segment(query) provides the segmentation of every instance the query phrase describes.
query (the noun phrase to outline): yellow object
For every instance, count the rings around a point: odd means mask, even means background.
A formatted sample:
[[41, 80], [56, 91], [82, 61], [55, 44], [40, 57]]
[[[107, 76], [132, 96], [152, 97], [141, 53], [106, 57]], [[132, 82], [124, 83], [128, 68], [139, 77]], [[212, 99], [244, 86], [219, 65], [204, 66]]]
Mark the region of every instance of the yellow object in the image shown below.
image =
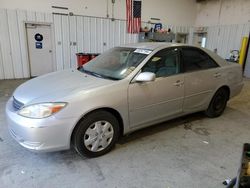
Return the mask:
[[250, 169], [248, 167], [247, 171], [247, 175], [250, 176]]
[[243, 37], [241, 47], [239, 60], [239, 64], [243, 66], [246, 55], [247, 46], [248, 42], [248, 37]]
[[248, 162], [247, 174], [249, 177], [250, 173], [250, 162]]

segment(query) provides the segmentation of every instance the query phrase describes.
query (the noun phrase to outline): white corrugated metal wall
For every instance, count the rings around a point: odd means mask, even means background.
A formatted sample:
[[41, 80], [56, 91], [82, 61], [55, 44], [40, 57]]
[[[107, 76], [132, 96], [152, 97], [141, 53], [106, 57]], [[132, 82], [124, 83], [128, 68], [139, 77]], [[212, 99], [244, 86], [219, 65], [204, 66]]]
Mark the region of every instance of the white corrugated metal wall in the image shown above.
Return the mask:
[[26, 21], [45, 22], [52, 23], [53, 19], [52, 14], [18, 10], [12, 10], [0, 9], [0, 79], [24, 78], [30, 77], [29, 68], [28, 57], [26, 41], [26, 35], [24, 23]]
[[224, 58], [229, 58], [230, 51], [233, 50], [240, 50], [242, 38], [245, 36], [247, 37], [249, 36], [250, 28], [250, 24], [241, 24], [237, 25], [233, 25], [219, 26], [214, 26], [208, 27], [208, 35], [207, 39], [206, 48], [207, 48], [213, 51], [217, 49], [218, 56], [219, 55]]
[[112, 47], [127, 43], [133, 43], [138, 41], [138, 34], [130, 34], [126, 33], [126, 22], [123, 20], [116, 20], [112, 21], [111, 19], [101, 18], [82, 16], [69, 16], [53, 14], [53, 19], [55, 36], [56, 58], [56, 64], [57, 70], [59, 70], [72, 67], [76, 67], [76, 57], [75, 53], [79, 52], [94, 53], [101, 53], [106, 50]]
[[[25, 22], [39, 22], [52, 23], [54, 43], [54, 64], [55, 70], [61, 70], [72, 67], [76, 67], [76, 52], [95, 53], [100, 53], [112, 47], [127, 43], [133, 43], [138, 41], [138, 34], [128, 34], [126, 31], [126, 20], [114, 20], [103, 18], [83, 16], [71, 16], [56, 14], [36, 12], [21, 10], [12, 10], [0, 9], [0, 79], [26, 78], [30, 76], [28, 55], [26, 37]], [[174, 32], [184, 32], [189, 33], [190, 27], [186, 26], [178, 26], [168, 25]]]
[[55, 70], [60, 70], [72, 67], [76, 67], [76, 57], [75, 53], [79, 52], [94, 53], [100, 53], [114, 46], [126, 43], [138, 42], [138, 34], [126, 34], [126, 22], [123, 20], [116, 20], [112, 21], [109, 19], [92, 17], [59, 15], [57, 14], [44, 13], [20, 10], [12, 10], [0, 9], [0, 79], [25, 78], [30, 76], [25, 26], [25, 22], [39, 22], [52, 23], [54, 37], [55, 57]]
[[[55, 60], [54, 64], [55, 70], [61, 70], [72, 67], [76, 67], [76, 57], [75, 53], [79, 52], [94, 53], [100, 53], [112, 47], [123, 44], [137, 42], [138, 38], [138, 34], [130, 34], [126, 33], [126, 20], [118, 20], [112, 21], [111, 19], [83, 16], [71, 16], [47, 13], [36, 12], [20, 10], [12, 10], [0, 9], [0, 79], [26, 78], [30, 76], [25, 27], [24, 22], [39, 22], [52, 23], [54, 40]], [[236, 49], [240, 49], [241, 40], [243, 36], [248, 36], [250, 29], [250, 24], [221, 26], [208, 27], [207, 48], [212, 50], [217, 49], [219, 55], [224, 58], [228, 57], [230, 50]], [[178, 26], [168, 25], [164, 28], [171, 28], [173, 32], [189, 33], [189, 44], [191, 44], [192, 38], [193, 28], [188, 26]]]

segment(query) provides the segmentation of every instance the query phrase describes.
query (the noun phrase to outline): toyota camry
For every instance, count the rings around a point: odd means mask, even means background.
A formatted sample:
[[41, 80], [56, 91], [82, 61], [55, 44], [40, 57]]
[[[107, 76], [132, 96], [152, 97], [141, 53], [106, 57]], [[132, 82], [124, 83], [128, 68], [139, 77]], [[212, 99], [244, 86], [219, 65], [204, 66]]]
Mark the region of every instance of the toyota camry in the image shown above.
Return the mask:
[[216, 54], [206, 49], [182, 44], [160, 43], [138, 43], [112, 48], [81, 67], [77, 70], [73, 69], [55, 72], [32, 79], [19, 86], [8, 101], [6, 107], [6, 114], [10, 133], [15, 140], [24, 147], [33, 151], [52, 151], [69, 149], [73, 147], [81, 156], [96, 157], [104, 154], [110, 151], [121, 136], [142, 128], [149, 126], [191, 113], [202, 111], [210, 118], [221, 116], [229, 99], [240, 93], [243, 85], [242, 78], [242, 70], [239, 64], [227, 62]]

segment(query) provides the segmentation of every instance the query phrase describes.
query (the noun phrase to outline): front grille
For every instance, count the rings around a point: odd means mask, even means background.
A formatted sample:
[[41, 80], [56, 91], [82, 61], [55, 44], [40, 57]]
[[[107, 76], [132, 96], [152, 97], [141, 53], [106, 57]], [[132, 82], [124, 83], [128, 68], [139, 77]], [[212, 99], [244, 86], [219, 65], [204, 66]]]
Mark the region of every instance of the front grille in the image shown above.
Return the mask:
[[14, 96], [13, 98], [13, 106], [15, 110], [20, 110], [24, 104], [16, 99], [15, 98]]

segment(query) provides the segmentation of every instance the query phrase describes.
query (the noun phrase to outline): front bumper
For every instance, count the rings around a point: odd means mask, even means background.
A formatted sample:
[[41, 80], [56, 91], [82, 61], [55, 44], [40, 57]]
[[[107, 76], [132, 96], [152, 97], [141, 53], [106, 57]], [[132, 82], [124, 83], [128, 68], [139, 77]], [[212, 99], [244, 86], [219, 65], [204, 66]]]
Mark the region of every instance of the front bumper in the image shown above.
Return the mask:
[[48, 152], [49, 151], [55, 151], [69, 149], [70, 147], [70, 139], [72, 131], [77, 120], [73, 118], [67, 119], [59, 119], [54, 116], [51, 116], [47, 118], [41, 119], [32, 119], [23, 117], [17, 114], [12, 105], [13, 100], [12, 98], [7, 102], [6, 109], [6, 115], [9, 131], [12, 137], [21, 145], [26, 148], [30, 150], [39, 152], [40, 151]]

